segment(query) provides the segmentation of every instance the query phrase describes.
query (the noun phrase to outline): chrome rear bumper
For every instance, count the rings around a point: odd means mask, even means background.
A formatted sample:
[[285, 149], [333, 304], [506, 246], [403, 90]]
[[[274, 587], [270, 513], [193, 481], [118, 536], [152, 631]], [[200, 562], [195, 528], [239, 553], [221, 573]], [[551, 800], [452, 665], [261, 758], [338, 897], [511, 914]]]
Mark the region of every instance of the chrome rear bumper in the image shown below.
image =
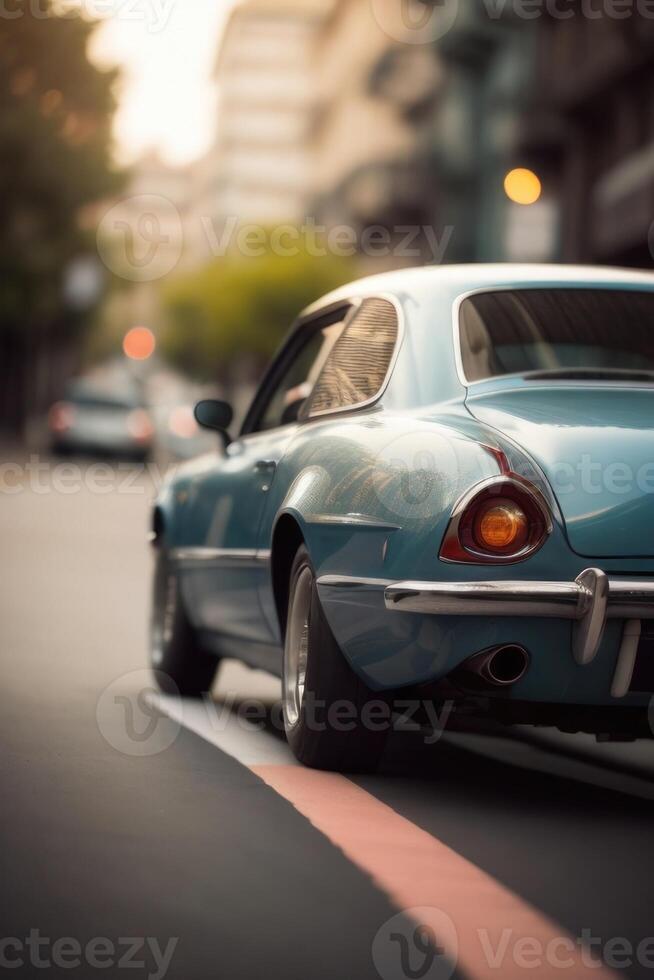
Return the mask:
[[406, 581], [389, 584], [384, 591], [386, 609], [427, 614], [462, 616], [496, 616], [573, 619], [573, 653], [578, 664], [590, 663], [598, 651], [607, 618], [636, 619], [654, 619], [654, 581], [611, 579], [600, 569], [585, 569], [573, 582], [524, 581], [432, 582]]

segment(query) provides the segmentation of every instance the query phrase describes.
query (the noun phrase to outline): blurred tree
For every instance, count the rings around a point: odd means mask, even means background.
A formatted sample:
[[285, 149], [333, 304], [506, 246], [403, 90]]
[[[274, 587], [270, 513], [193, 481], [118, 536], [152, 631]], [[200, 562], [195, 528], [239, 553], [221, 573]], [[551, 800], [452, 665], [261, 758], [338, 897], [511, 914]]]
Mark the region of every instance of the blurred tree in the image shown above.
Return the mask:
[[165, 356], [182, 370], [204, 380], [219, 380], [228, 385], [233, 368], [247, 358], [257, 372], [275, 350], [301, 309], [330, 290], [352, 279], [355, 275], [351, 259], [332, 257], [313, 257], [303, 253], [290, 257], [267, 253], [263, 256], [246, 258], [233, 256], [217, 259], [197, 272], [177, 279], [170, 283], [163, 294], [168, 323], [161, 339], [160, 348]]
[[74, 260], [95, 250], [91, 235], [79, 218], [84, 207], [119, 188], [120, 177], [110, 164], [111, 129], [116, 73], [99, 71], [87, 58], [87, 47], [94, 25], [73, 11], [58, 14], [47, 1], [13, 0], [0, 17], [0, 298], [0, 424], [19, 431], [30, 407], [37, 408], [59, 359], [89, 320], [66, 288]]

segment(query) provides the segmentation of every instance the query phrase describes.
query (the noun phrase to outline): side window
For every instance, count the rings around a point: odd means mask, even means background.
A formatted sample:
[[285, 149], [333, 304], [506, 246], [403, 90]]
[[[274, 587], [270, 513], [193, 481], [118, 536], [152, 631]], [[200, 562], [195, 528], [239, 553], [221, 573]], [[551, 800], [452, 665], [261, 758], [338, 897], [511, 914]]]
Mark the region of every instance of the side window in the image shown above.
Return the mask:
[[343, 322], [339, 321], [319, 329], [311, 331], [311, 326], [307, 327], [308, 338], [290, 361], [270, 396], [256, 429], [260, 431], [271, 429], [296, 421], [299, 413], [310, 395], [327, 359], [343, 328]]
[[378, 394], [383, 385], [389, 370], [398, 339], [398, 320], [395, 308], [388, 300], [371, 298], [365, 299], [346, 327], [335, 341], [309, 398], [302, 409], [302, 417], [311, 417], [323, 412], [356, 405], [370, 400]]

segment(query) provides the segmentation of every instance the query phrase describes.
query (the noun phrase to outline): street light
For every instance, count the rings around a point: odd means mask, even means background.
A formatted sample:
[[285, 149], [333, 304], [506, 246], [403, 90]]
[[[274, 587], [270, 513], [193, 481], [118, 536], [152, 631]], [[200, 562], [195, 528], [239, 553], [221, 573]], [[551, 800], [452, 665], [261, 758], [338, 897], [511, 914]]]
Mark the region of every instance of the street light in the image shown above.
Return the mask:
[[540, 197], [542, 188], [540, 179], [534, 172], [526, 168], [515, 168], [508, 172], [504, 179], [504, 190], [508, 198], [513, 202], [522, 205], [529, 205], [535, 203]]
[[142, 326], [137, 326], [130, 329], [125, 335], [123, 341], [123, 352], [129, 359], [140, 361], [147, 360], [154, 352], [156, 345], [156, 340], [153, 333], [149, 328]]

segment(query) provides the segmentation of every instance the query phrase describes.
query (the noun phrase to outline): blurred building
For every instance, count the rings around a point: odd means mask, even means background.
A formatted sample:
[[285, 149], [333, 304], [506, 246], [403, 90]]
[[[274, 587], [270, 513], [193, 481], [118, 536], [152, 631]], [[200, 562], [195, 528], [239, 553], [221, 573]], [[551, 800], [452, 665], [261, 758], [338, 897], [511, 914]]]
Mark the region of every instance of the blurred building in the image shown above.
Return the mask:
[[217, 131], [214, 146], [199, 167], [199, 181], [202, 191], [193, 208], [201, 216], [204, 238], [218, 238], [227, 219], [237, 217], [241, 223], [300, 222], [306, 207], [309, 176], [307, 133], [314, 96], [310, 56], [314, 36], [330, 0], [243, 0], [231, 14], [221, 41], [215, 72], [217, 91]]
[[[431, 221], [432, 186], [420, 159], [420, 131], [425, 109], [438, 96], [443, 74], [430, 46], [401, 44], [386, 32], [382, 23], [375, 17], [370, 0], [335, 0], [329, 15], [323, 22], [314, 49], [317, 96], [311, 131], [312, 177], [312, 211], [328, 228], [344, 224], [354, 229], [360, 244], [367, 228], [381, 226], [392, 233], [397, 226], [418, 225]], [[391, 266], [403, 263], [396, 255], [362, 256], [376, 263]]]
[[[216, 69], [218, 128], [213, 150], [197, 166], [185, 224], [186, 260], [200, 262], [226, 251], [225, 223], [300, 223], [307, 214], [330, 229], [344, 224], [352, 231], [365, 269], [424, 262], [554, 260], [650, 265], [650, 223], [654, 210], [653, 21], [642, 17], [585, 16], [581, 0], [570, 0], [568, 17], [553, 16], [544, 3], [535, 16], [524, 17], [520, 4], [491, 4], [470, 0], [421, 0], [408, 5], [395, 0], [244, 0], [234, 10], [222, 39]], [[530, 168], [541, 181], [542, 194], [529, 205], [509, 198], [504, 177], [514, 167]], [[407, 8], [425, 13], [411, 24]], [[387, 235], [380, 248], [379, 229]]]
[[101, 225], [100, 236], [114, 234], [118, 249], [113, 259], [115, 266], [112, 270], [132, 282], [146, 284], [157, 280], [176, 267], [184, 255], [185, 227], [192, 197], [193, 183], [193, 168], [173, 166], [163, 161], [156, 152], [150, 151], [142, 156], [130, 169], [130, 180], [118, 199], [110, 205], [109, 219]]
[[[453, 20], [444, 4], [427, 2], [424, 26], [403, 29], [395, 0], [337, 0], [319, 35], [315, 58], [319, 97], [312, 130], [314, 207], [326, 223], [351, 223], [362, 236], [366, 227], [381, 225], [389, 231], [391, 251], [381, 259], [387, 265], [442, 261], [495, 260], [510, 257], [511, 209], [503, 191], [503, 179], [517, 144], [521, 114], [532, 64], [533, 26], [508, 12], [490, 18], [485, 5], [472, 0], [459, 0]], [[403, 227], [412, 226], [418, 233], [407, 254], [403, 254]]]
[[[336, 0], [329, 16], [323, 23], [314, 52], [317, 92], [311, 135], [312, 145], [312, 190], [325, 215], [335, 220], [354, 216], [382, 218], [384, 210], [398, 198], [397, 188], [392, 186], [391, 174], [414, 159], [416, 151], [416, 124], [404, 110], [433, 95], [438, 83], [438, 68], [429, 50], [422, 48], [395, 51], [396, 46], [373, 16], [371, 4], [365, 0]], [[394, 64], [394, 54], [403, 55], [402, 64]]]
[[560, 230], [552, 256], [563, 261], [596, 262], [651, 267], [650, 231], [654, 210], [654, 21], [635, 14], [619, 19], [607, 16], [589, 20], [577, 5], [576, 16], [563, 20], [544, 15], [538, 21], [537, 48], [530, 102], [522, 123], [521, 153], [541, 175], [545, 191], [556, 201]]

